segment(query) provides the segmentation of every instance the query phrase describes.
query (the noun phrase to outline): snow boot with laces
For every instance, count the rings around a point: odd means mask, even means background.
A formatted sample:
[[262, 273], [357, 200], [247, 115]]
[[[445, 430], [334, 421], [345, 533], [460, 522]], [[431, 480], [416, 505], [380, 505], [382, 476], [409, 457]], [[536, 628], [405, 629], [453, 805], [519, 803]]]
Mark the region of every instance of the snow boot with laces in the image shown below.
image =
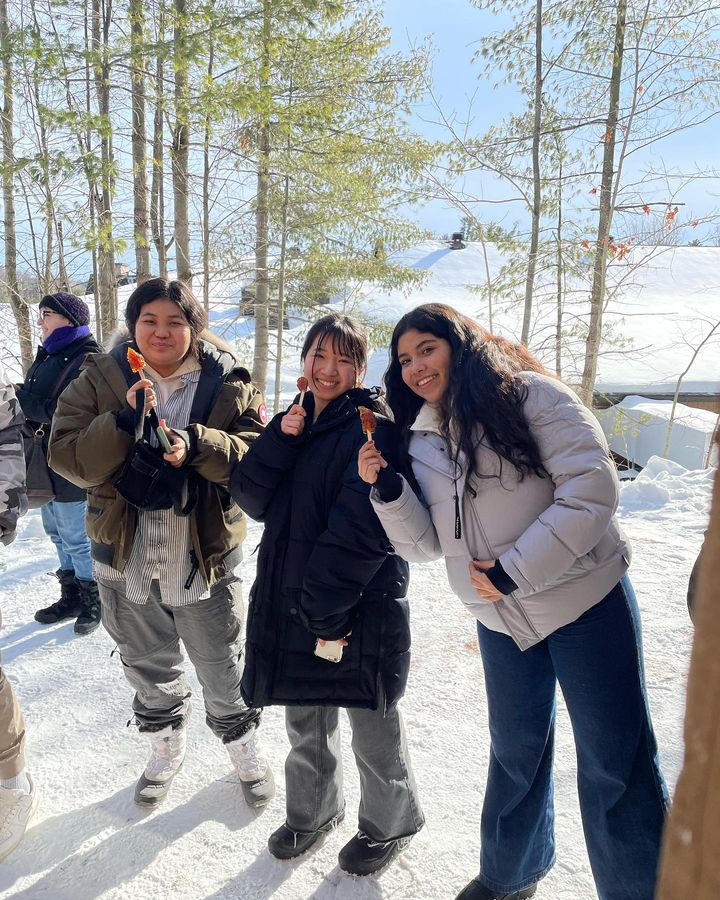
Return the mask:
[[383, 842], [373, 840], [364, 831], [359, 831], [340, 851], [338, 858], [339, 867], [348, 874], [359, 876], [366, 876], [380, 871], [390, 864], [410, 843], [412, 835]]
[[81, 610], [73, 628], [75, 633], [81, 635], [89, 634], [99, 627], [101, 619], [101, 606], [97, 583], [91, 580], [87, 581], [76, 579], [80, 598]]
[[299, 857], [314, 847], [322, 844], [327, 836], [342, 823], [345, 813], [344, 809], [317, 830], [310, 832], [301, 832], [291, 829], [286, 822], [273, 832], [268, 839], [268, 850], [273, 857], [283, 860], [289, 860]]
[[268, 803], [275, 795], [275, 785], [272, 771], [266, 759], [261, 756], [257, 727], [253, 726], [237, 739], [224, 743], [236, 771], [240, 778], [245, 801], [252, 808], [259, 808]]
[[151, 745], [151, 756], [143, 773], [136, 784], [134, 798], [136, 804], [147, 809], [154, 808], [164, 800], [169, 790], [171, 782], [183, 763], [186, 747], [186, 728], [182, 727], [174, 729], [170, 725], [158, 731], [146, 732]]
[[79, 588], [75, 578], [75, 570], [65, 570], [59, 569], [52, 573], [60, 581], [61, 595], [60, 599], [49, 606], [38, 610], [34, 615], [35, 621], [45, 624], [53, 624], [69, 618], [75, 618], [81, 614], [82, 610]]

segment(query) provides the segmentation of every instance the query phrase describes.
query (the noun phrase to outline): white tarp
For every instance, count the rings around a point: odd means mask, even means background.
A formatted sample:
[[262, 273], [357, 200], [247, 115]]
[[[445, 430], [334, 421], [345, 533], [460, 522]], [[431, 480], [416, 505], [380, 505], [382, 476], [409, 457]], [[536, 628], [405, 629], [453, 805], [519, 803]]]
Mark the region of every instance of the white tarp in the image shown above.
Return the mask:
[[715, 413], [705, 410], [692, 408], [682, 404], [676, 404], [672, 425], [668, 450], [664, 452], [673, 402], [652, 400], [632, 394], [610, 408], [595, 410], [609, 443], [611, 450], [638, 466], [645, 466], [652, 456], [664, 457], [680, 464], [688, 469], [701, 469], [708, 465], [707, 459], [713, 433], [718, 417]]

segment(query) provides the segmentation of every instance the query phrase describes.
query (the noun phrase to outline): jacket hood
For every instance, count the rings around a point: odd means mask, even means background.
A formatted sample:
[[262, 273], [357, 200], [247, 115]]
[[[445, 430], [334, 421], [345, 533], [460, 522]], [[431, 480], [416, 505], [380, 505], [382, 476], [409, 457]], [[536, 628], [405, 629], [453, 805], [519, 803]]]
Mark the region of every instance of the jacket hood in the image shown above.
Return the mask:
[[[217, 345], [211, 338], [215, 337], [204, 331], [204, 336], [199, 341], [201, 369], [203, 373], [224, 379], [233, 372], [247, 385], [251, 382], [250, 373], [243, 367], [239, 366], [235, 357], [232, 353]], [[137, 344], [129, 338], [129, 333], [125, 330], [126, 340], [120, 340], [121, 333], [117, 331], [113, 337], [113, 344], [109, 354], [126, 374], [128, 368], [127, 351], [129, 347], [139, 352]]]

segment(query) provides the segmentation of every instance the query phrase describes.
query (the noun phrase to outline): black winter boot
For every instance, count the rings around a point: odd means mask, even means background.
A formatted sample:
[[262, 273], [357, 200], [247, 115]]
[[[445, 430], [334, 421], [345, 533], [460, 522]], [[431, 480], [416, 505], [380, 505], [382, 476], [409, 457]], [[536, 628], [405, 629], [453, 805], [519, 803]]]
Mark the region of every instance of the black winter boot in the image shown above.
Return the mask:
[[101, 607], [97, 584], [94, 580], [87, 581], [76, 579], [81, 601], [81, 611], [74, 626], [75, 633], [81, 635], [89, 634], [99, 627], [101, 619]]
[[528, 900], [535, 895], [537, 888], [537, 883], [531, 885], [525, 888], [509, 893], [500, 891], [496, 891], [487, 887], [476, 878], [465, 887], [457, 896], [454, 900]]
[[34, 616], [35, 620], [43, 624], [53, 624], [68, 618], [74, 618], [80, 615], [82, 611], [78, 586], [74, 571], [58, 569], [54, 574], [60, 582], [61, 588], [61, 598], [49, 606], [38, 610]]

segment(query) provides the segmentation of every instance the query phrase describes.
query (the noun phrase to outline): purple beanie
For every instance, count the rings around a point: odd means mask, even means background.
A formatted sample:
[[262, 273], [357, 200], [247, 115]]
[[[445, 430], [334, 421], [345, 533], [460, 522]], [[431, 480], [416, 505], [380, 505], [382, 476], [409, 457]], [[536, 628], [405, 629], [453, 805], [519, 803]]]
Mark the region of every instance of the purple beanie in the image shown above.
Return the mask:
[[46, 307], [65, 317], [75, 326], [89, 325], [89, 309], [86, 303], [79, 297], [73, 294], [66, 292], [60, 291], [55, 293], [44, 296], [40, 302], [39, 308]]

